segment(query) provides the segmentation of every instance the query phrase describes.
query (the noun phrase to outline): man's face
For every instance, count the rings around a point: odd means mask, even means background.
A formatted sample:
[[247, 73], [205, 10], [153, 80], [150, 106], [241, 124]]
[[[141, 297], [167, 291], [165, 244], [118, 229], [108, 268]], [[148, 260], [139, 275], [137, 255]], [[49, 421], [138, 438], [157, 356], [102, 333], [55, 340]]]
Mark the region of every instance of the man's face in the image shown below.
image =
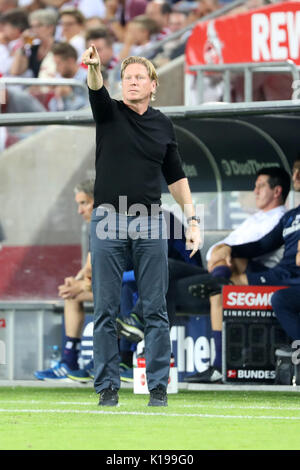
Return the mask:
[[[259, 175], [256, 181], [254, 191], [255, 196], [256, 200], [256, 205], [259, 210], [263, 210], [265, 211], [275, 207], [281, 203], [277, 198], [278, 194], [278, 186], [276, 186], [272, 189], [269, 184], [268, 179], [269, 181], [269, 175]], [[276, 205], [276, 201], [278, 201], [277, 203]]]
[[67, 14], [63, 14], [61, 17], [59, 24], [61, 25], [62, 29], [62, 36], [67, 39], [67, 40], [80, 33], [81, 29], [82, 29], [81, 25], [77, 22], [73, 15]]
[[56, 65], [56, 69], [59, 74], [61, 77], [66, 78], [73, 78], [76, 72], [76, 67], [77, 65], [74, 59], [70, 58], [66, 59], [59, 55], [54, 55], [54, 60]]
[[124, 102], [140, 102], [150, 100], [151, 93], [155, 93], [156, 85], [155, 81], [150, 79], [146, 67], [142, 64], [135, 63], [128, 65], [124, 71], [122, 81], [122, 90]]
[[97, 50], [102, 64], [105, 66], [109, 63], [113, 56], [113, 50], [112, 46], [107, 43], [106, 39], [102, 38], [98, 38], [100, 39], [96, 39], [88, 41], [87, 45], [88, 49], [92, 44], [94, 44]]
[[148, 43], [150, 39], [150, 32], [144, 27], [136, 22], [132, 21], [134, 22], [129, 22], [127, 25], [127, 32], [134, 40], [134, 44], [139, 46], [140, 45], [144, 45]]
[[169, 28], [171, 31], [173, 33], [184, 28], [186, 24], [186, 18], [184, 14], [179, 12], [174, 12], [170, 14], [169, 21], [169, 25], [168, 23]]
[[20, 38], [22, 33], [21, 32], [18, 28], [9, 23], [3, 23], [1, 29], [4, 36], [5, 40], [10, 41], [16, 40], [16, 39]]
[[90, 222], [93, 209], [93, 207], [94, 199], [89, 196], [84, 192], [78, 192], [75, 196], [75, 200], [77, 204], [78, 208], [78, 214], [80, 214], [86, 222]]
[[297, 160], [294, 164], [293, 169], [292, 178], [294, 190], [297, 192], [300, 192], [300, 160]]

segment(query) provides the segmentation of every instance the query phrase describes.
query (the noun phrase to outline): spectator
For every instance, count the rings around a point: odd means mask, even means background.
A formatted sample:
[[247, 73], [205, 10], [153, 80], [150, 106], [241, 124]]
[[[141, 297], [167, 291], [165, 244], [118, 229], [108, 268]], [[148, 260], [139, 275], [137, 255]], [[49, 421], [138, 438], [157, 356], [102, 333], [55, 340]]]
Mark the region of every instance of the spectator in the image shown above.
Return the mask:
[[37, 112], [41, 112], [46, 111], [45, 107], [34, 97], [26, 91], [14, 87], [9, 87], [5, 89], [6, 97], [5, 104], [1, 105], [1, 113], [20, 113]]
[[125, 31], [124, 26], [125, 24], [124, 19], [122, 22], [122, 10], [123, 12], [121, 0], [105, 0], [106, 13], [103, 19], [104, 24], [106, 25], [114, 36], [117, 42], [122, 43], [124, 39], [124, 35]]
[[86, 18], [85, 25], [86, 32], [92, 29], [98, 29], [103, 27], [104, 26], [104, 22], [102, 18], [96, 16], [92, 16], [94, 17]]
[[156, 35], [155, 40], [160, 40], [165, 38], [171, 32], [169, 26], [168, 27], [169, 21], [169, 17], [172, 10], [171, 6], [166, 2], [159, 0], [152, 0], [148, 2], [145, 13], [148, 17], [157, 23], [159, 30], [158, 34]]
[[147, 53], [147, 49], [151, 47], [154, 42], [152, 39], [158, 31], [158, 26], [156, 22], [145, 15], [141, 15], [136, 17], [127, 24], [124, 40], [124, 44], [122, 49], [119, 55], [120, 60], [122, 60], [130, 55], [137, 56], [141, 55], [147, 58], [151, 57], [154, 53], [150, 51], [151, 52]]
[[31, 9], [29, 10], [40, 8], [49, 7], [61, 10], [70, 8], [79, 10], [83, 14], [85, 18], [89, 18], [95, 16], [103, 16], [105, 12], [105, 8], [102, 0], [19, 0], [20, 6], [25, 7]]
[[81, 12], [75, 9], [65, 9], [60, 13], [59, 20], [59, 25], [62, 27], [61, 32], [62, 40], [70, 44], [75, 48], [77, 52], [78, 60], [81, 61], [81, 57], [85, 49], [84, 29], [85, 27], [85, 18]]
[[103, 19], [114, 35], [117, 41], [122, 43], [124, 40], [125, 29], [125, 25], [131, 20], [137, 16], [144, 14], [147, 4], [147, 0], [105, 0], [106, 12], [105, 16]]
[[[78, 64], [78, 60], [77, 53], [74, 47], [67, 43], [58, 43], [53, 46], [52, 50], [57, 71], [60, 77], [68, 79], [73, 79], [85, 83], [87, 75], [87, 71]], [[57, 86], [55, 89], [55, 97], [50, 100], [48, 106], [50, 111], [59, 111], [76, 110], [88, 105], [88, 99], [87, 92], [85, 87], [76, 86], [72, 87], [68, 86]]]
[[145, 13], [146, 8], [147, 4], [147, 0], [125, 0], [125, 4], [123, 5], [124, 13], [123, 12], [125, 24], [137, 16], [142, 15]]
[[30, 71], [33, 77], [38, 77], [41, 68], [44, 60], [48, 60], [54, 41], [54, 37], [57, 19], [57, 16], [55, 12], [48, 10], [36, 10], [29, 15], [30, 30], [23, 31], [22, 39], [23, 43], [21, 48], [16, 51], [10, 71], [12, 75], [23, 75], [26, 71]]
[[0, 0], [0, 13], [1, 15], [14, 9], [18, 7], [19, 6], [18, 1], [19, 0]]
[[[1, 105], [1, 113], [18, 113], [41, 112], [46, 111], [45, 107], [35, 98], [30, 95], [27, 91], [14, 87], [8, 87], [2, 92], [4, 95], [4, 99]], [[15, 128], [7, 127], [0, 127], [0, 152], [6, 148], [14, 144], [26, 136], [36, 131], [26, 127], [20, 126]]]
[[[187, 31], [177, 38], [169, 41], [162, 46], [161, 50], [155, 57], [155, 62], [156, 66], [161, 66], [173, 59], [179, 56], [184, 54], [187, 39], [191, 32]], [[171, 34], [181, 30], [187, 26], [187, 16], [184, 12], [176, 11], [172, 11], [169, 16], [169, 21], [168, 25]]]
[[[42, 371], [36, 371], [34, 375], [38, 380], [66, 380], [68, 373], [79, 368], [78, 363], [78, 358], [80, 350], [81, 337], [84, 323], [84, 306], [83, 302], [89, 302], [93, 301], [93, 295], [91, 291], [90, 253], [87, 258], [85, 266], [78, 272], [76, 276], [65, 277], [64, 284], [58, 287], [59, 295], [64, 301], [64, 309], [65, 331], [66, 338], [62, 353], [61, 360], [57, 367], [52, 368]], [[77, 185], [74, 190], [75, 194], [75, 201], [78, 207], [78, 212], [82, 217], [86, 223], [90, 223], [94, 199], [93, 193], [94, 187], [94, 180], [87, 180]]]
[[171, 33], [174, 33], [181, 30], [187, 26], [187, 17], [185, 13], [184, 12], [176, 11], [172, 11], [169, 16], [169, 20], [168, 25], [169, 28]]
[[10, 74], [9, 73], [14, 59], [14, 55], [19, 51], [23, 44], [22, 39], [22, 33], [29, 27], [27, 14], [23, 11], [19, 9], [15, 9], [9, 11], [1, 16], [0, 20], [1, 28], [0, 60], [0, 73], [5, 76]]
[[[67, 8], [74, 8], [80, 11], [85, 18], [90, 18], [95, 16], [102, 17], [105, 15], [105, 6], [103, 0], [63, 0], [61, 8], [62, 11]], [[43, 0], [44, 3], [49, 4], [53, 3], [53, 0]]]
[[188, 16], [188, 23], [192, 23], [215, 11], [219, 8], [220, 8], [219, 0], [197, 0], [197, 7], [190, 12]]
[[257, 174], [254, 191], [256, 198], [256, 205], [259, 211], [244, 221], [242, 225], [221, 242], [210, 249], [207, 254], [208, 266], [211, 276], [205, 279], [190, 279], [190, 292], [200, 297], [207, 297], [210, 292], [210, 309], [212, 333], [216, 348], [216, 355], [214, 363], [204, 372], [186, 378], [186, 382], [200, 383], [220, 381], [222, 377], [221, 373], [222, 347], [221, 337], [222, 331], [222, 300], [220, 282], [229, 283], [229, 279], [238, 279], [240, 275], [245, 276], [258, 280], [258, 273], [273, 267], [279, 263], [283, 252], [278, 252], [279, 246], [274, 247], [274, 251], [268, 250], [261, 252], [244, 253], [243, 257], [236, 258], [233, 263], [229, 265], [225, 257], [221, 259], [218, 255], [223, 252], [223, 246], [236, 245], [240, 243], [249, 242], [247, 246], [260, 239], [271, 231], [282, 219], [285, 212], [284, 204], [288, 195], [290, 186], [290, 177], [284, 169], [275, 167], [271, 168], [262, 168]]

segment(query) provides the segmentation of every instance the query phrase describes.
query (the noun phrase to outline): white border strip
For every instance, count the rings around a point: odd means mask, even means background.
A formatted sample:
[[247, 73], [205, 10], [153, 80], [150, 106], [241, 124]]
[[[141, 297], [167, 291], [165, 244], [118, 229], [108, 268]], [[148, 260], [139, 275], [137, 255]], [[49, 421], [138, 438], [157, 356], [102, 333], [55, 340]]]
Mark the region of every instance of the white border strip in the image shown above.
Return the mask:
[[[60, 401], [26, 400], [1, 400], [1, 404], [18, 405], [55, 405], [59, 406], [63, 405], [78, 406], [95, 406], [94, 402], [68, 401]], [[260, 410], [285, 411], [300, 411], [300, 405], [292, 407], [290, 406], [276, 406], [254, 405], [250, 406], [246, 405], [224, 405], [209, 405], [210, 409], [225, 409], [232, 410], [230, 409], [251, 410]], [[207, 408], [208, 406], [207, 404], [184, 404], [180, 405], [176, 405], [179, 407], [196, 409], [194, 408]], [[118, 404], [122, 407], [126, 404]], [[11, 411], [18, 411], [15, 409], [11, 409]]]
[[19, 409], [21, 410], [4, 409], [0, 409], [0, 413], [21, 414], [19, 413], [26, 414], [24, 413], [33, 414], [44, 414], [48, 413], [63, 414], [81, 414], [104, 415], [134, 416], [152, 416], [175, 417], [198, 418], [225, 419], [252, 419], [275, 420], [284, 420], [299, 421], [300, 417], [288, 416], [264, 416], [242, 415], [229, 415], [207, 414], [162, 413], [162, 412], [153, 413], [149, 412], [148, 413], [144, 412], [108, 411], [100, 410], [70, 410], [50, 409], [46, 410], [32, 409]]

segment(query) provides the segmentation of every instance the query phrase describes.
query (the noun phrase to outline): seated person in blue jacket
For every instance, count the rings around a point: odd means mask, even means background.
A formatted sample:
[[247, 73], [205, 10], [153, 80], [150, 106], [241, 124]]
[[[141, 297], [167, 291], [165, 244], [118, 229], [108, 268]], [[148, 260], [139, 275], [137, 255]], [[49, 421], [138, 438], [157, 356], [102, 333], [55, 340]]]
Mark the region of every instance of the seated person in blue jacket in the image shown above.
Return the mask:
[[[283, 351], [286, 355], [290, 355], [295, 351], [295, 347], [299, 349], [300, 343], [300, 285], [290, 287], [278, 290], [272, 295], [271, 302], [274, 312], [282, 327], [292, 341], [297, 341], [294, 348], [293, 342], [290, 347], [285, 347]], [[298, 241], [296, 260], [296, 265], [300, 267], [300, 241]], [[299, 181], [300, 179], [300, 161], [299, 163]], [[282, 347], [278, 349], [282, 351]]]
[[211, 336], [215, 346], [215, 353], [210, 365], [205, 371], [196, 373], [185, 378], [186, 383], [212, 383], [222, 381], [222, 335], [223, 315], [221, 289], [222, 283], [231, 283], [230, 279], [234, 273], [239, 274], [264, 271], [265, 267], [270, 268], [276, 266], [282, 258], [283, 248], [252, 258], [235, 258], [229, 267], [226, 260], [221, 260], [214, 264], [213, 260], [214, 254], [225, 245], [238, 245], [259, 240], [272, 230], [286, 212], [285, 202], [289, 193], [291, 182], [289, 174], [284, 168], [273, 166], [269, 167], [262, 167], [256, 174], [255, 182], [253, 190], [257, 211], [249, 216], [224, 239], [211, 246], [206, 255], [209, 276], [199, 276], [192, 279], [186, 278], [178, 284], [189, 284], [188, 291], [199, 298], [209, 298], [210, 305]]
[[[216, 278], [205, 286], [202, 286], [210, 297], [210, 301], [214, 302], [222, 307], [222, 299], [221, 294], [222, 286], [227, 283], [231, 283], [239, 285], [257, 285], [294, 286], [292, 291], [300, 289], [300, 268], [296, 263], [296, 255], [300, 238], [300, 204], [299, 206], [285, 213], [274, 228], [268, 233], [257, 241], [243, 244], [235, 245], [224, 244], [219, 246], [219, 249], [213, 252], [211, 258], [212, 265], [216, 265], [220, 262], [226, 261], [226, 264], [230, 269], [232, 265], [232, 259], [239, 258], [251, 259], [273, 251], [283, 246], [284, 250], [283, 256], [279, 263], [270, 268], [265, 267], [261, 270], [243, 273], [233, 273], [228, 282], [222, 278]], [[300, 153], [294, 162], [292, 178], [294, 190], [296, 192], [300, 192]], [[278, 296], [283, 296], [288, 295], [283, 293]], [[276, 301], [276, 295], [273, 302]]]

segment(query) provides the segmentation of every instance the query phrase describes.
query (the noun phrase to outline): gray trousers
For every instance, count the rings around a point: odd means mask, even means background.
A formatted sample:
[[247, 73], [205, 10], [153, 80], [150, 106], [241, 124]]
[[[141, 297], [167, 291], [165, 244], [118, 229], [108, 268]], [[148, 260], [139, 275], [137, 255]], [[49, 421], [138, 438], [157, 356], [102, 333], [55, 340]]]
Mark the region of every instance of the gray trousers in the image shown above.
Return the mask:
[[133, 217], [122, 214], [110, 213], [99, 217], [94, 209], [92, 217], [91, 226], [91, 242], [92, 282], [94, 298], [94, 336], [93, 340], [94, 354], [94, 369], [95, 373], [94, 386], [97, 394], [109, 386], [117, 390], [120, 386], [118, 341], [116, 323], [116, 319], [119, 309], [123, 273], [126, 269], [126, 265], [129, 255], [132, 259], [145, 325], [145, 352], [147, 383], [150, 391], [160, 384], [167, 388], [168, 380], [171, 349], [170, 344], [169, 325], [165, 298], [168, 287], [167, 244], [165, 222], [162, 214], [150, 217]]

